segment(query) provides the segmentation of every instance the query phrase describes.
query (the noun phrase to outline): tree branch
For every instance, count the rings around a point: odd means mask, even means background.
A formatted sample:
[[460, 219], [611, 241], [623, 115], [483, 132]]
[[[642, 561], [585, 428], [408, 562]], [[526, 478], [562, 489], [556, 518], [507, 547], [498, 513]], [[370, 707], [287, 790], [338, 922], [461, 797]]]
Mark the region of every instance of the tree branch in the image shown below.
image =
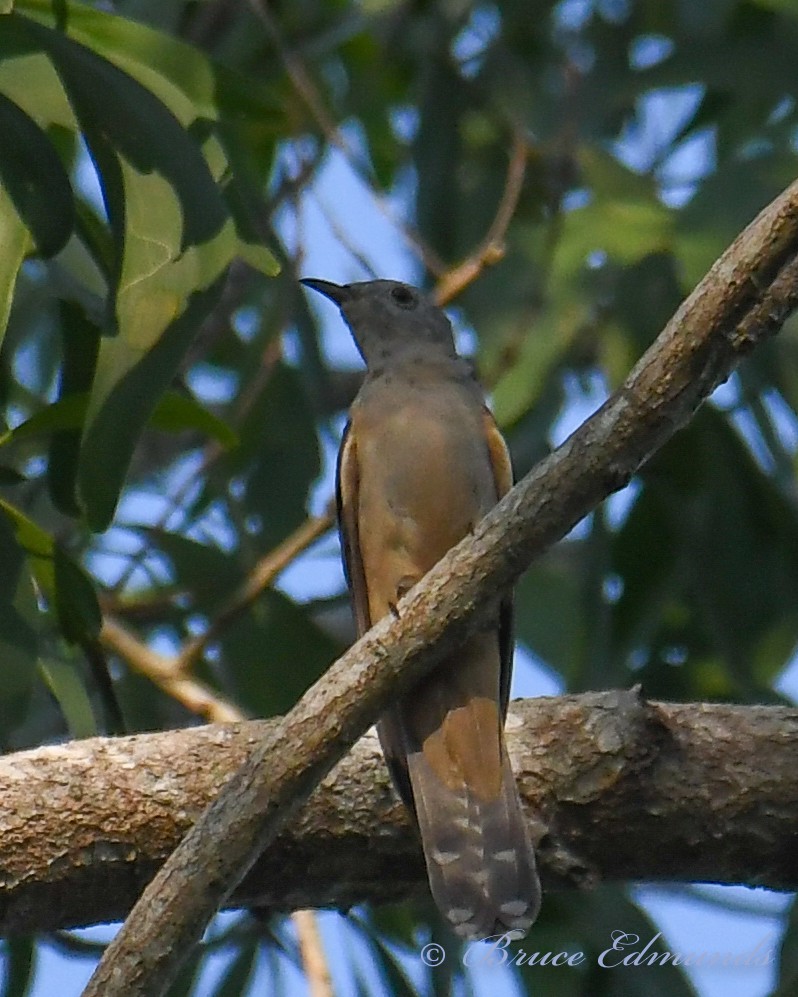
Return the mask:
[[506, 233], [515, 213], [523, 187], [529, 150], [527, 141], [521, 129], [517, 127], [513, 133], [509, 164], [503, 192], [494, 218], [484, 239], [461, 263], [454, 266], [438, 277], [433, 295], [436, 304], [442, 307], [449, 303], [480, 275], [486, 267], [495, 265], [504, 257]]
[[125, 660], [130, 667], [147, 677], [190, 711], [212, 722], [231, 722], [242, 718], [237, 706], [227, 700], [203, 682], [175, 668], [175, 659], [156, 652], [140, 641], [138, 637], [112, 616], [105, 615], [99, 638], [102, 644]]
[[[604, 880], [639, 879], [744, 883], [785, 890], [798, 888], [798, 850], [793, 846], [798, 817], [798, 710], [789, 708], [647, 703], [633, 691], [539, 699], [513, 704], [508, 729], [509, 748], [539, 853], [544, 884], [548, 890], [578, 888]], [[139, 893], [203, 808], [214, 798], [219, 784], [264, 737], [280, 729], [279, 721], [253, 721], [113, 739], [102, 737], [0, 758], [2, 867], [0, 882], [0, 931], [4, 935], [77, 926], [124, 917]], [[374, 734], [364, 738], [324, 782], [227, 903], [231, 906], [254, 904], [281, 912], [313, 905], [347, 907], [367, 900], [384, 902], [425, 895], [427, 888], [420, 848], [403, 809], [394, 796]]]
[[608, 494], [626, 484], [641, 464], [681, 426], [743, 356], [780, 324], [798, 300], [798, 183], [793, 184], [740, 235], [681, 307], [614, 396], [563, 445], [525, 477], [480, 524], [399, 602], [399, 619], [385, 618], [337, 661], [254, 750], [195, 825], [147, 889], [107, 951], [85, 992], [86, 997], [152, 997], [165, 991], [209, 919], [324, 776], [391, 701], [473, 632], [498, 592], [514, 582], [532, 559], [561, 537]]

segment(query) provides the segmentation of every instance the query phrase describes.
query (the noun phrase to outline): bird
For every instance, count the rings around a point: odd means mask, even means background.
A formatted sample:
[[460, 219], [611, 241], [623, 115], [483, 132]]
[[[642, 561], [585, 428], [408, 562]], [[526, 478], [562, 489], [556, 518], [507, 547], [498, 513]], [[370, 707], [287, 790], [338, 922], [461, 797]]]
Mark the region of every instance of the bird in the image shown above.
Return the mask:
[[[453, 547], [464, 538], [513, 485], [510, 455], [468, 361], [457, 355], [451, 323], [443, 310], [411, 284], [383, 279], [342, 284], [306, 277], [301, 283], [336, 303], [366, 365], [366, 376], [349, 412], [337, 463], [337, 508], [343, 560], [359, 637], [388, 613], [397, 614], [397, 602]], [[535, 858], [503, 736], [512, 668], [512, 596], [507, 594], [487, 624], [388, 709], [376, 725], [383, 753], [394, 783], [420, 833], [432, 897], [444, 918], [460, 938], [474, 940], [504, 935], [523, 938], [539, 912], [541, 896]]]

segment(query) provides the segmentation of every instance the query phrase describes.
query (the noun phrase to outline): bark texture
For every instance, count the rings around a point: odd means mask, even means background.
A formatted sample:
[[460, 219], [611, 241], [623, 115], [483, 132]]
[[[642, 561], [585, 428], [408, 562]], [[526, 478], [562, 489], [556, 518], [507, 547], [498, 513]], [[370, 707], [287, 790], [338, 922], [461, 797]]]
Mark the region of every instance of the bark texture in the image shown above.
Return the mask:
[[[767, 886], [774, 889], [798, 889], [798, 709], [649, 703], [636, 690], [515, 702], [508, 723], [508, 744], [538, 850], [545, 889], [587, 888], [602, 879], [704, 881]], [[114, 739], [100, 738], [0, 758], [0, 932], [5, 935], [82, 925], [124, 918], [144, 887], [218, 789], [277, 722], [257, 721]], [[329, 775], [227, 903], [255, 904], [281, 912], [311, 906], [347, 907], [368, 900], [378, 903], [427, 894], [421, 851], [400, 804], [394, 797], [375, 736], [369, 733]]]

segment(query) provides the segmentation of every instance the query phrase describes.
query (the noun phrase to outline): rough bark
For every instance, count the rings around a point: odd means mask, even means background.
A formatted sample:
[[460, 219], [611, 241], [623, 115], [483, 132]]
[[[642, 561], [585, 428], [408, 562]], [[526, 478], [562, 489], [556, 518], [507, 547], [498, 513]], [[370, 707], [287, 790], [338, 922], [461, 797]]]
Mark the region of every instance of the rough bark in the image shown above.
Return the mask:
[[141, 898], [104, 956], [85, 993], [86, 997], [150, 997], [165, 992], [206, 923], [321, 780], [397, 694], [420, 677], [475, 630], [495, 595], [514, 581], [535, 556], [555, 542], [611, 492], [626, 484], [638, 468], [679, 428], [744, 355], [778, 328], [798, 301], [798, 181], [759, 215], [714, 265], [612, 397], [554, 453], [528, 474], [482, 522], [400, 601], [398, 620], [384, 619], [331, 667], [327, 674], [308, 691], [272, 735], [270, 731], [189, 832]]
[[[583, 888], [602, 880], [664, 880], [739, 883], [788, 890], [798, 886], [798, 709], [647, 703], [634, 690], [514, 703], [508, 726], [509, 747], [541, 861], [546, 889]], [[143, 888], [229, 774], [277, 722], [250, 722], [114, 739], [96, 739], [21, 753], [0, 760], [0, 855], [0, 930], [4, 935], [82, 925], [124, 918]], [[317, 905], [345, 908], [367, 900], [379, 903], [427, 893], [421, 852], [404, 812], [393, 794], [374, 734], [369, 735], [338, 765], [227, 903], [254, 904], [281, 912]]]

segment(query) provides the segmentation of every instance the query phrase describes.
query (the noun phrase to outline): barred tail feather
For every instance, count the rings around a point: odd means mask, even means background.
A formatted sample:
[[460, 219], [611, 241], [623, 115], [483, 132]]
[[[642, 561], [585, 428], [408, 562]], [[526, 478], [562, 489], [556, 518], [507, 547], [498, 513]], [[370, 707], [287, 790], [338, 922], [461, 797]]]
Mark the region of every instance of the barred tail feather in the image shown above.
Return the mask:
[[490, 800], [481, 799], [464, 782], [451, 789], [440, 781], [421, 751], [407, 755], [408, 769], [433, 899], [457, 934], [470, 940], [508, 933], [518, 938], [525, 935], [539, 913], [541, 896], [534, 855], [521, 809], [515, 781], [507, 756], [503, 750], [502, 786], [498, 796]]

